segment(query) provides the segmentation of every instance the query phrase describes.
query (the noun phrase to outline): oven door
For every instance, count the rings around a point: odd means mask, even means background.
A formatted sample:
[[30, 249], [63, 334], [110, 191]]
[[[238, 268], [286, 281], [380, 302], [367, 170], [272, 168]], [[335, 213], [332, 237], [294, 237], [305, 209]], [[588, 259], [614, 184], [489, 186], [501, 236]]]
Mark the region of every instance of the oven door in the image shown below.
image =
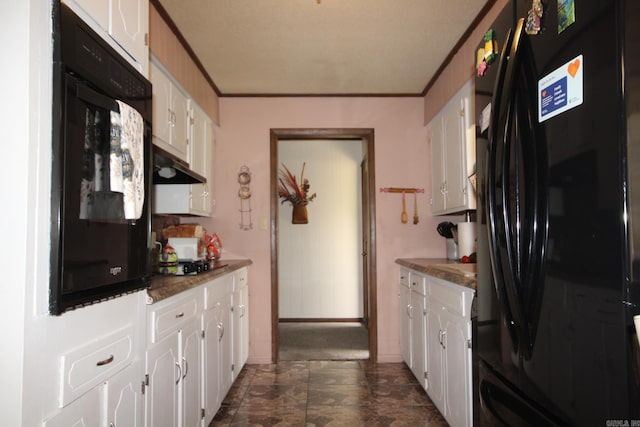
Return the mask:
[[68, 73], [64, 77], [64, 89], [61, 94], [60, 126], [58, 147], [54, 147], [55, 166], [53, 204], [58, 199], [57, 225], [54, 217], [52, 243], [58, 245], [57, 258], [52, 266], [50, 312], [59, 314], [67, 309], [148, 286], [150, 274], [150, 253], [148, 244], [150, 227], [149, 210], [149, 192], [150, 127], [145, 124], [144, 139], [144, 203], [141, 216], [137, 219], [124, 219], [123, 191], [114, 191], [114, 181], [126, 171], [126, 162], [121, 162], [123, 151], [115, 153], [113, 142], [119, 139], [120, 128], [112, 124], [113, 114], [118, 112], [118, 102], [90, 84]]

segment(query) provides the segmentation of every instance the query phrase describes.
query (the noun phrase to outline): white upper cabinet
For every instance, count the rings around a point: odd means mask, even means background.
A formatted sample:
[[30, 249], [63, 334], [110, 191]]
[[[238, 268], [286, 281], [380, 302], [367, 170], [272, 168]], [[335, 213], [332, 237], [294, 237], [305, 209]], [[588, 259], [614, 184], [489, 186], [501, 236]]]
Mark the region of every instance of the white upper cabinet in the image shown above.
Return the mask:
[[137, 62], [141, 58], [148, 57], [149, 4], [148, 0], [110, 0], [110, 8], [109, 33]]
[[447, 214], [476, 209], [476, 197], [475, 192], [469, 180], [475, 169], [475, 134], [473, 105], [472, 101], [473, 93], [473, 81], [471, 80], [461, 88], [432, 120], [428, 126], [428, 136], [431, 146], [432, 204], [432, 214], [437, 215]]
[[149, 0], [62, 0], [97, 32], [133, 66], [144, 75], [148, 76], [149, 56], [148, 34], [149, 30]]
[[189, 151], [190, 119], [191, 115], [188, 98], [161, 67], [152, 62], [150, 69], [150, 77], [153, 87], [152, 93], [153, 97], [153, 143], [184, 161], [189, 163]]
[[189, 189], [190, 195], [190, 213], [203, 216], [210, 216], [212, 212], [213, 198], [213, 177], [214, 147], [215, 141], [213, 121], [206, 114], [197, 104], [193, 104], [192, 113], [193, 113], [192, 124], [192, 140], [190, 156], [190, 165], [192, 170], [206, 178], [206, 183], [200, 184], [191, 184]]
[[[188, 150], [188, 156], [190, 169], [206, 178], [206, 182], [201, 184], [154, 184], [153, 212], [157, 214], [165, 214], [207, 216], [211, 216], [213, 209], [214, 200], [213, 195], [214, 181], [213, 170], [215, 137], [213, 120], [195, 102], [189, 101], [189, 110], [192, 115], [189, 121], [190, 139]], [[153, 138], [156, 145], [164, 146], [160, 137]], [[159, 86], [158, 88], [159, 93], [165, 93]], [[154, 103], [158, 101], [154, 97]], [[154, 82], [154, 92], [156, 87]]]

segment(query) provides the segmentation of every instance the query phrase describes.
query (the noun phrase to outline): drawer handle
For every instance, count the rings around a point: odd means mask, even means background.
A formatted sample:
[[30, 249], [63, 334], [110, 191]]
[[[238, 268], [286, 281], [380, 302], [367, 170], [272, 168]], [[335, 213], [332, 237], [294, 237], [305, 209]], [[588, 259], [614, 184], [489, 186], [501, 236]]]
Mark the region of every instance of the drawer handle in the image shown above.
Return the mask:
[[176, 314], [175, 317], [176, 318], [180, 318], [184, 316], [184, 312], [180, 312]]
[[107, 359], [101, 360], [96, 363], [96, 366], [103, 366], [113, 362], [114, 358], [113, 354], [112, 356], [111, 354]]

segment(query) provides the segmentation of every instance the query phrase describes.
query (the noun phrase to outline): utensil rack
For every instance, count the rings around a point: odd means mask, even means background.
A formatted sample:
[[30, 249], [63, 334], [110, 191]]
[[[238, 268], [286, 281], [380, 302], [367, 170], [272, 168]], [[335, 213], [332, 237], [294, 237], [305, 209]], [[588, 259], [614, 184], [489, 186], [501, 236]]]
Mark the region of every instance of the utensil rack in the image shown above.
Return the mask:
[[384, 188], [380, 188], [380, 192], [385, 193], [403, 193], [407, 194], [416, 193], [423, 193], [425, 192], [424, 188], [408, 188], [388, 187], [382, 187]]

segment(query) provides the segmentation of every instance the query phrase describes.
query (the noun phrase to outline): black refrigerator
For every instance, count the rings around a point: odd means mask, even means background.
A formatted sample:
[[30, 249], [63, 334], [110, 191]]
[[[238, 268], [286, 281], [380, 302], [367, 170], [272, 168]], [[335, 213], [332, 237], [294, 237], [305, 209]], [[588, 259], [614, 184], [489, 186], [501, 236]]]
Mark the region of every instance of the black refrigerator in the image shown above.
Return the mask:
[[479, 191], [478, 230], [478, 283], [474, 332], [474, 425], [566, 425], [583, 426], [640, 425], [640, 349], [633, 317], [640, 315], [640, 2], [636, 0], [512, 0], [500, 14], [479, 43], [476, 59], [477, 166]]

